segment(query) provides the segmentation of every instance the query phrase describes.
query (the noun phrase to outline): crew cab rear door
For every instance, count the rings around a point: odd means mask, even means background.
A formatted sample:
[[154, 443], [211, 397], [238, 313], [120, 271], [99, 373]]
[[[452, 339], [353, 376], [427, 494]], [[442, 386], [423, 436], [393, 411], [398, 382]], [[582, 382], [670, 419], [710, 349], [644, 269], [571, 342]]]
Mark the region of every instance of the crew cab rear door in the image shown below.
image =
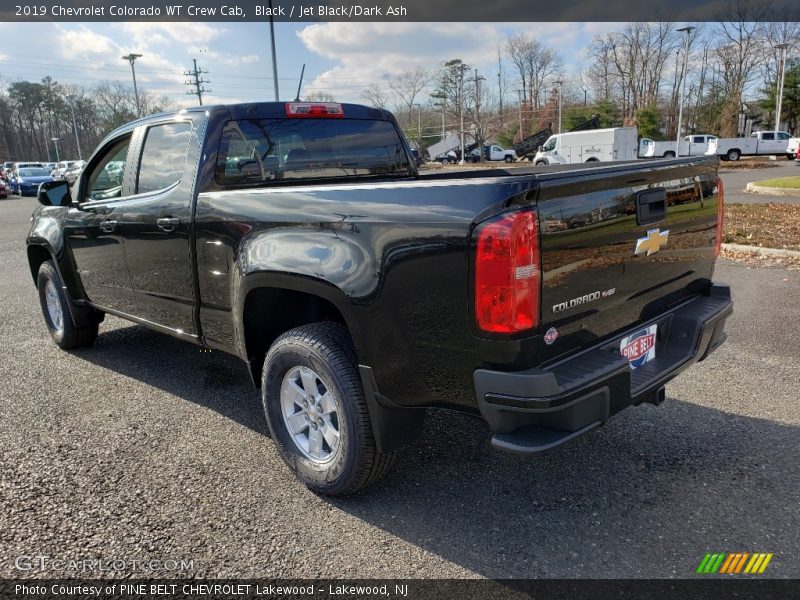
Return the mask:
[[192, 228], [191, 210], [198, 150], [195, 138], [201, 116], [190, 112], [186, 117], [169, 117], [162, 121], [151, 122], [139, 129], [134, 187], [135, 195], [126, 202], [124, 214], [125, 224], [125, 247], [128, 267], [138, 309], [136, 316], [183, 334], [197, 335], [194, 317], [194, 273], [191, 238]]
[[543, 274], [540, 330], [551, 334], [542, 337], [541, 347], [546, 361], [646, 321], [709, 286], [715, 258], [717, 207], [715, 157], [640, 163], [629, 163], [539, 175], [539, 214]]

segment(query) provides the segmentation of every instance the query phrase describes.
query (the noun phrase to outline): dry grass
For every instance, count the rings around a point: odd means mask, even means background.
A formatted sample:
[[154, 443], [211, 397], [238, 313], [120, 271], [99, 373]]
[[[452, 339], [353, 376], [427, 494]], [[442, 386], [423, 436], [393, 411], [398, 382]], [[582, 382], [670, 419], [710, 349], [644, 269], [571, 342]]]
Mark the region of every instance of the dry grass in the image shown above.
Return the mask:
[[774, 248], [780, 248], [792, 250], [800, 250], [800, 205], [773, 203], [767, 204], [728, 204], [725, 208], [724, 233], [723, 242]]
[[746, 170], [778, 167], [779, 163], [778, 160], [771, 160], [764, 158], [750, 158], [732, 162], [734, 161], [721, 161], [720, 164], [719, 169], [724, 171], [729, 170]]
[[800, 270], [800, 258], [794, 257], [767, 256], [754, 253], [727, 250], [723, 249], [721, 253], [722, 258], [746, 264], [750, 268], [775, 267], [791, 270]]

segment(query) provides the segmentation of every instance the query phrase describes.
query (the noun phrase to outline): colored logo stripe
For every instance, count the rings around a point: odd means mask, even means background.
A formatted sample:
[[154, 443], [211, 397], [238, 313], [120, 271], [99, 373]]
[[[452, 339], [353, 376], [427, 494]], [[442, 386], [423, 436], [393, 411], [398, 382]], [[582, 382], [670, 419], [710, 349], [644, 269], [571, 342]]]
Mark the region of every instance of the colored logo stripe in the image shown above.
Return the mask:
[[707, 553], [702, 560], [696, 571], [697, 574], [738, 574], [742, 573], [747, 574], [759, 574], [763, 573], [774, 555], [771, 553], [752, 553], [744, 552], [742, 553]]

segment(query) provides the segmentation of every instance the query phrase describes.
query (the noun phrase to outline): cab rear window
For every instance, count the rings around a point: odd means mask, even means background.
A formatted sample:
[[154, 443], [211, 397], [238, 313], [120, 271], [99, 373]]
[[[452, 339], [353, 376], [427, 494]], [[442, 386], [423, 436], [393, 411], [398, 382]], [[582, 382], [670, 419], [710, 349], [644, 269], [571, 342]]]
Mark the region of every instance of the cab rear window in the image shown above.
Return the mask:
[[404, 146], [394, 125], [388, 121], [351, 119], [247, 119], [230, 121], [223, 127], [216, 166], [216, 181], [224, 185], [249, 185], [308, 179], [327, 179], [407, 176], [412, 175]]

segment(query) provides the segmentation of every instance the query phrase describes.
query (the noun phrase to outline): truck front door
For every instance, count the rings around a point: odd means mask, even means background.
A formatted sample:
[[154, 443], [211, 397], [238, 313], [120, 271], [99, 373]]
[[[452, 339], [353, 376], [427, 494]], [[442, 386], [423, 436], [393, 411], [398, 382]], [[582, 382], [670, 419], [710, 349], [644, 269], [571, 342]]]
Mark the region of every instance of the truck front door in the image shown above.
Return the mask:
[[128, 133], [109, 141], [90, 161], [82, 176], [78, 179], [76, 197], [78, 204], [70, 208], [65, 218], [64, 228], [67, 245], [73, 256], [78, 275], [89, 300], [99, 306], [128, 314], [137, 314], [123, 244], [123, 218], [124, 206], [132, 191], [131, 178], [134, 171], [129, 159], [129, 150], [132, 135]]

